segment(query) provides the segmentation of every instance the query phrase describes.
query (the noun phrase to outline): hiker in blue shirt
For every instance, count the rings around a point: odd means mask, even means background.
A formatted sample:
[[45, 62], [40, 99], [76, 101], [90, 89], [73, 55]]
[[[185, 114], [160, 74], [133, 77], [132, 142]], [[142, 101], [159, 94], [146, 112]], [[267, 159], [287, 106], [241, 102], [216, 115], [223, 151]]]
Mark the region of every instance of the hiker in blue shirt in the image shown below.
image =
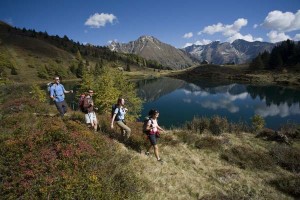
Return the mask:
[[67, 111], [67, 105], [65, 101], [65, 93], [73, 93], [73, 90], [67, 91], [65, 89], [63, 85], [61, 84], [60, 83], [60, 79], [58, 76], [54, 78], [54, 84], [51, 86], [50, 91], [50, 97], [54, 102], [56, 106], [56, 107], [59, 112], [62, 118], [64, 115]]
[[114, 127], [114, 121], [116, 121], [116, 124], [120, 127], [122, 136], [126, 138], [127, 139], [129, 138], [131, 134], [131, 130], [126, 124], [125, 119], [125, 115], [128, 110], [128, 109], [124, 107], [125, 101], [123, 98], [119, 98], [112, 114], [111, 125], [112, 130]]

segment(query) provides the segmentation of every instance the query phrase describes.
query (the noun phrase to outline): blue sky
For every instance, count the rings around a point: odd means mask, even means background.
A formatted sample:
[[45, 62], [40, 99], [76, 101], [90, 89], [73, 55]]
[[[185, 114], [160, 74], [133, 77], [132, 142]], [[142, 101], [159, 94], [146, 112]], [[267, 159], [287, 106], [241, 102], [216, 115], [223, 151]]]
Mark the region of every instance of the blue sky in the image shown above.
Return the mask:
[[37, 31], [46, 31], [51, 35], [67, 36], [76, 42], [84, 43], [89, 43], [95, 45], [108, 45], [109, 42], [114, 41], [125, 43], [132, 41], [143, 35], [153, 36], [163, 42], [179, 48], [193, 44], [206, 44], [212, 41], [231, 42], [237, 39], [244, 39], [248, 41], [255, 41], [276, 42], [288, 39], [300, 41], [300, 0], [209, 0], [207, 1], [201, 0], [84, 0], [1, 0], [0, 5], [0, 20], [4, 21], [19, 28], [35, 29]]

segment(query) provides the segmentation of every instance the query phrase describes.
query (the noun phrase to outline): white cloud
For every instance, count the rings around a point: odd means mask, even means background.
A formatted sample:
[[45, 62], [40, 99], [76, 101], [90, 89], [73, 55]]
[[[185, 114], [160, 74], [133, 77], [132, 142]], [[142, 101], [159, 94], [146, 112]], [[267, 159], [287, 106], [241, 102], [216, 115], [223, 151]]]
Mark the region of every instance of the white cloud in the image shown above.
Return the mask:
[[264, 105], [266, 104], [258, 106], [255, 110], [255, 113], [260, 115], [263, 117], [274, 116], [287, 117], [287, 116], [300, 114], [300, 109], [299, 105], [295, 104], [293, 104], [290, 106], [286, 103], [279, 104], [281, 105], [271, 104], [270, 106]]
[[295, 14], [291, 12], [287, 12], [283, 13], [282, 11], [275, 10], [273, 11], [268, 13], [268, 15], [265, 19], [262, 25], [267, 28], [280, 32], [288, 32], [298, 30], [300, 30], [300, 10], [298, 10]]
[[239, 33], [237, 33], [233, 35], [226, 40], [231, 43], [237, 39], [241, 39], [245, 40], [249, 42], [258, 41], [263, 41], [263, 39], [261, 38], [254, 38], [251, 34], [243, 35]]
[[228, 91], [225, 95], [225, 99], [226, 98], [230, 101], [234, 101], [238, 99], [242, 99], [242, 100], [247, 98], [248, 94], [249, 93], [245, 92], [235, 95], [231, 95]]
[[296, 34], [294, 38], [293, 39], [293, 40], [298, 41], [300, 41], [300, 34]]
[[190, 46], [194, 45], [192, 44], [197, 45], [206, 45], [211, 43], [212, 41], [211, 40], [203, 39], [201, 40], [199, 40], [194, 43], [187, 43], [182, 47], [184, 48]]
[[227, 110], [232, 113], [240, 112], [239, 111], [239, 107], [238, 107], [234, 105], [229, 101], [222, 99], [223, 100], [219, 100], [215, 102], [211, 101], [207, 101], [199, 102], [201, 106], [208, 109], [212, 109], [215, 110], [220, 109], [222, 108]]
[[272, 43], [274, 43], [282, 41], [289, 39], [291, 39], [290, 36], [287, 35], [283, 32], [279, 32], [272, 30], [274, 31], [270, 31], [267, 35]]
[[192, 102], [191, 99], [183, 99], [183, 102], [186, 103], [191, 103]]
[[239, 32], [242, 27], [247, 25], [248, 22], [247, 19], [242, 18], [238, 18], [234, 23], [229, 25], [225, 25], [221, 23], [219, 23], [205, 27], [205, 28], [197, 34], [200, 35], [201, 33], [205, 33], [211, 35], [215, 34], [216, 33], [221, 33], [225, 36], [230, 37], [228, 36], [232, 36]]
[[203, 39], [200, 41], [199, 40], [194, 43], [194, 44], [199, 45], [206, 45], [211, 43], [212, 41], [211, 40]]
[[183, 37], [184, 38], [188, 38], [186, 39], [193, 37], [193, 33], [191, 32], [187, 33], [185, 33]]
[[259, 25], [258, 24], [254, 24], [253, 27], [255, 30]]
[[85, 25], [90, 26], [92, 28], [100, 28], [102, 26], [104, 27], [107, 23], [111, 23], [112, 24], [114, 20], [117, 20], [117, 17], [112, 14], [100, 13], [102, 14], [96, 13], [95, 14], [91, 16], [86, 20]]
[[222, 32], [224, 29], [224, 25], [221, 23], [217, 23], [219, 24], [215, 24], [210, 26], [205, 27], [203, 30], [198, 33], [199, 36], [201, 34], [204, 33], [212, 35], [218, 32]]
[[189, 47], [187, 46], [192, 46], [194, 44], [192, 43], [187, 43], [181, 48]]

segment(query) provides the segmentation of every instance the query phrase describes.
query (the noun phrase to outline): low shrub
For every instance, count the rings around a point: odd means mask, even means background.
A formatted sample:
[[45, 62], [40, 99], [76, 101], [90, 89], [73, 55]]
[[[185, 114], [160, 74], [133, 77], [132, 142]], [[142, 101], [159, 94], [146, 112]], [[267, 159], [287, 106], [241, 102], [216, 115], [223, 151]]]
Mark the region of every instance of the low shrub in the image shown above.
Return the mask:
[[210, 121], [209, 125], [209, 129], [213, 135], [219, 135], [227, 131], [228, 131], [229, 125], [229, 124], [226, 118], [225, 117], [215, 116], [211, 118]]
[[167, 133], [166, 134], [162, 134], [160, 140], [160, 142], [164, 144], [165, 145], [177, 146], [180, 142], [180, 141], [175, 138], [174, 135], [171, 135]]
[[252, 125], [254, 132], [255, 132], [259, 131], [263, 129], [265, 125], [265, 121], [264, 118], [259, 115], [255, 115], [251, 118], [252, 124]]
[[176, 134], [180, 140], [181, 141], [184, 143], [186, 143], [190, 145], [194, 145], [195, 143], [195, 141], [199, 140], [201, 136], [198, 134], [196, 134], [190, 131], [185, 131], [184, 130], [176, 132]]
[[[0, 187], [0, 196], [4, 199], [140, 199], [142, 188], [148, 186], [135, 176], [132, 169], [128, 164], [130, 161], [130, 157], [121, 153], [116, 154], [118, 146], [111, 140], [99, 134], [95, 134], [87, 130], [86, 125], [67, 117], [63, 119], [46, 116], [35, 116], [27, 109], [21, 109], [31, 107], [31, 99], [26, 97], [21, 97], [8, 102], [4, 101], [0, 112], [3, 116], [0, 122], [1, 127], [0, 136], [0, 178], [1, 182]], [[4, 105], [9, 106], [5, 109], [16, 108], [16, 109], [4, 114], [2, 107]], [[49, 105], [44, 104], [45, 107]]]
[[283, 168], [289, 171], [299, 173], [300, 171], [300, 149], [298, 148], [285, 145], [276, 145], [272, 147], [270, 151], [271, 156], [274, 158], [275, 162]]
[[256, 137], [259, 138], [261, 138], [265, 140], [271, 141], [275, 141], [281, 143], [291, 144], [291, 142], [288, 137], [284, 134], [283, 134], [280, 132], [272, 130], [272, 129], [265, 128], [263, 129], [257, 133]]
[[48, 96], [47, 98], [45, 91], [40, 88], [37, 84], [33, 84], [31, 87], [31, 98], [36, 101], [42, 102], [46, 102], [48, 100]]
[[250, 125], [245, 122], [240, 121], [240, 122], [235, 123], [231, 122], [229, 125], [228, 130], [230, 133], [234, 133], [239, 134], [243, 132], [250, 132], [252, 131]]
[[266, 170], [271, 169], [276, 165], [269, 154], [258, 150], [254, 150], [254, 149], [248, 146], [234, 146], [233, 148], [227, 149], [221, 154], [221, 158], [227, 161], [228, 162], [239, 166], [240, 168], [245, 169], [247, 168], [252, 169]]
[[280, 132], [284, 135], [288, 137], [290, 139], [300, 138], [300, 125], [293, 123], [289, 123], [282, 125], [280, 128]]
[[271, 181], [270, 180], [270, 184], [279, 190], [283, 192], [296, 198], [296, 199], [300, 198], [300, 175], [293, 175], [295, 176], [291, 176], [275, 179]]
[[[203, 136], [205, 137], [201, 137], [199, 140], [195, 141], [195, 147], [201, 149], [207, 149], [218, 150], [222, 149], [222, 145], [226, 142], [226, 139], [222, 138], [220, 138], [212, 136]], [[228, 140], [227, 141], [228, 143]]]
[[197, 118], [199, 117], [194, 117], [192, 121], [191, 122], [187, 122], [185, 126], [187, 130], [192, 130], [190, 131], [198, 132], [198, 130], [201, 135], [205, 129], [209, 129], [209, 118], [203, 117]]

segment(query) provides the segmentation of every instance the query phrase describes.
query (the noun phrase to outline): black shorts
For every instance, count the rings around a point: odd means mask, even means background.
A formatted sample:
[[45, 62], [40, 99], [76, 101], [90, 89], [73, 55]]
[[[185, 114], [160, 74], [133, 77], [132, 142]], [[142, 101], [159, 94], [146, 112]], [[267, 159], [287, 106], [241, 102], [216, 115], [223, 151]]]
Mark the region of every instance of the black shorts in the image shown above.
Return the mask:
[[155, 134], [149, 134], [148, 137], [150, 141], [151, 145], [156, 145], [157, 143], [157, 138]]

